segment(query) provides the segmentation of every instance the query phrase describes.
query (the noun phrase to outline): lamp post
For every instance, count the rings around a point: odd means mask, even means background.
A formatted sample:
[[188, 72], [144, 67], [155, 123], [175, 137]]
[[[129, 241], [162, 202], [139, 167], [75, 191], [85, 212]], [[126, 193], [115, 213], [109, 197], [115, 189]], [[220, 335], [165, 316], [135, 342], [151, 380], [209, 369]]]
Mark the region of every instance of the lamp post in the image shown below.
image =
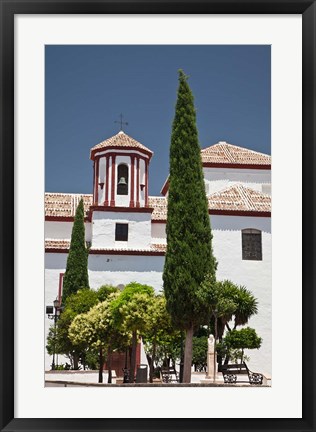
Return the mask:
[[123, 383], [129, 383], [129, 371], [127, 365], [128, 348], [129, 347], [126, 347], [125, 354], [125, 366], [123, 370]]
[[55, 314], [48, 314], [48, 318], [54, 320], [54, 335], [53, 352], [52, 369], [53, 370], [55, 370], [55, 361], [56, 341], [56, 329], [57, 321], [60, 315], [62, 308], [58, 299], [56, 298], [53, 303], [54, 313]]

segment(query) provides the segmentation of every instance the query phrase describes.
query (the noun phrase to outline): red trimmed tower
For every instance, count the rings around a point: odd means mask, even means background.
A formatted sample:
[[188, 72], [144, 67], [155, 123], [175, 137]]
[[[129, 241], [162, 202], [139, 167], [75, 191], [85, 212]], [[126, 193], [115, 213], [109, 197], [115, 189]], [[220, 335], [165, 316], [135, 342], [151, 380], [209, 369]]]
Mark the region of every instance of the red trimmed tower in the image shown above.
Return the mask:
[[118, 134], [102, 142], [91, 149], [90, 158], [94, 162], [93, 203], [94, 206], [114, 207], [148, 207], [148, 169], [150, 160], [153, 154], [149, 149], [120, 130]]
[[92, 249], [113, 250], [150, 250], [151, 244], [151, 209], [148, 204], [148, 185], [149, 163], [153, 154], [149, 149], [120, 130], [118, 134], [102, 142], [91, 149], [90, 157], [94, 163], [93, 203], [91, 207], [92, 221]]

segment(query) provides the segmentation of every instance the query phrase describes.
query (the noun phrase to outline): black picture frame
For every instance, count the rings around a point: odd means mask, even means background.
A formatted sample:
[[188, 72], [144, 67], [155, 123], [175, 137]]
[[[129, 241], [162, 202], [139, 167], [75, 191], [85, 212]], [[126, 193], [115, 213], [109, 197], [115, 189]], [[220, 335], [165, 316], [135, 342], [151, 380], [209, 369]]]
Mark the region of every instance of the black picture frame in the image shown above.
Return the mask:
[[[1, 259], [0, 316], [1, 327], [0, 362], [0, 421], [1, 431], [95, 431], [99, 430], [114, 431], [151, 431], [195, 430], [200, 431], [268, 430], [273, 431], [315, 431], [315, 346], [315, 278], [314, 266], [315, 256], [315, 231], [313, 222], [315, 215], [315, 185], [316, 153], [315, 149], [316, 109], [315, 105], [316, 39], [316, 1], [294, 0], [215, 0], [169, 0], [111, 0], [81, 0], [55, 1], [0, 0], [1, 63], [1, 145], [0, 210], [1, 228], [0, 255]], [[140, 14], [210, 14], [302, 14], [303, 30], [303, 189], [303, 281], [303, 313], [302, 392], [303, 414], [301, 419], [278, 418], [274, 419], [229, 419], [181, 419], [177, 418], [169, 419], [70, 419], [45, 418], [23, 419], [14, 417], [14, 14], [59, 14], [105, 14], [109, 13]]]

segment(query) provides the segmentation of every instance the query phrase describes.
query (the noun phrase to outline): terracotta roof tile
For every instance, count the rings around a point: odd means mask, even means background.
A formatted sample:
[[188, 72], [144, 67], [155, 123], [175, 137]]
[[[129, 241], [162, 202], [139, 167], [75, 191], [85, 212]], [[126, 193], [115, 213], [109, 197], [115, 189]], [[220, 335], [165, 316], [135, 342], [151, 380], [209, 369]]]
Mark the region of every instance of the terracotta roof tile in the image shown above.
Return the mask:
[[107, 149], [105, 148], [109, 147], [111, 148], [115, 147], [124, 148], [124, 147], [129, 148], [133, 148], [137, 149], [142, 150], [151, 155], [153, 154], [153, 152], [142, 144], [137, 141], [123, 132], [124, 131], [120, 131], [119, 133], [96, 145], [91, 149], [90, 156], [93, 155], [91, 154], [97, 150]]
[[269, 155], [258, 152], [244, 148], [224, 142], [220, 142], [216, 144], [201, 150], [202, 161], [203, 163], [226, 164], [253, 165], [271, 165], [271, 156]]
[[209, 209], [211, 210], [240, 211], [271, 212], [271, 197], [262, 193], [238, 184], [236, 184], [226, 189], [213, 194], [208, 197]]
[[[240, 184], [235, 184], [225, 189], [208, 196], [209, 210], [240, 211], [271, 212], [271, 197], [262, 193], [246, 187]], [[84, 201], [85, 214], [87, 215], [92, 202], [92, 195], [64, 194], [59, 194], [45, 193], [45, 216], [69, 217], [73, 217], [77, 206], [81, 197], [83, 197]], [[152, 217], [152, 221], [165, 221], [167, 218], [167, 199], [164, 197], [157, 197], [149, 196], [149, 207], [153, 208]]]
[[45, 250], [46, 248], [59, 249], [69, 249], [70, 245], [70, 240], [54, 239], [46, 239], [45, 242]]
[[[103, 252], [110, 251], [114, 251], [129, 252], [127, 251], [136, 252], [165, 252], [166, 248], [166, 244], [153, 244], [148, 248], [92, 248], [92, 251], [105, 251]], [[47, 249], [68, 250], [70, 246], [70, 240], [58, 239], [46, 239], [45, 242], [45, 249]]]
[[154, 251], [158, 251], [165, 252], [167, 247], [167, 245], [163, 243], [164, 244], [153, 244], [151, 245], [151, 249]]
[[93, 196], [87, 194], [83, 195], [79, 194], [55, 193], [45, 193], [45, 216], [70, 217], [74, 217], [76, 209], [78, 205], [81, 198], [83, 198], [84, 206], [85, 216], [87, 216], [89, 209], [92, 204]]
[[165, 197], [149, 197], [148, 200], [148, 205], [154, 209], [152, 215], [152, 220], [166, 220], [167, 216], [167, 201]]
[[[209, 210], [238, 211], [242, 211], [267, 212], [271, 212], [271, 197], [262, 193], [246, 187], [240, 184], [236, 184], [225, 189], [213, 194], [208, 197]], [[167, 219], [167, 199], [163, 197], [149, 197], [149, 206], [153, 207], [152, 220], [159, 221], [159, 220], [164, 221]]]

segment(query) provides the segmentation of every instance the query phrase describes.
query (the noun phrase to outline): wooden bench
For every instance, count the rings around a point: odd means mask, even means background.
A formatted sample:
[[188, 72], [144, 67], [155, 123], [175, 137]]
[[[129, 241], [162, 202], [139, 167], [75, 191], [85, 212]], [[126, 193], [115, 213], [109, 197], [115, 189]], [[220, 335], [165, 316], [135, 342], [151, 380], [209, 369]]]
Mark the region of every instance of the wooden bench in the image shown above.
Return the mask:
[[[234, 384], [244, 382], [248, 382], [252, 385], [261, 385], [263, 381], [263, 375], [259, 373], [255, 373], [249, 370], [245, 362], [238, 364], [225, 364], [220, 366], [220, 371], [222, 374], [224, 379], [224, 383]], [[248, 375], [248, 380], [246, 381], [241, 380], [237, 379], [237, 375]]]
[[170, 368], [162, 367], [160, 373], [161, 377], [161, 381], [164, 383], [177, 382], [179, 382], [179, 377], [177, 371], [176, 372], [175, 368]]

